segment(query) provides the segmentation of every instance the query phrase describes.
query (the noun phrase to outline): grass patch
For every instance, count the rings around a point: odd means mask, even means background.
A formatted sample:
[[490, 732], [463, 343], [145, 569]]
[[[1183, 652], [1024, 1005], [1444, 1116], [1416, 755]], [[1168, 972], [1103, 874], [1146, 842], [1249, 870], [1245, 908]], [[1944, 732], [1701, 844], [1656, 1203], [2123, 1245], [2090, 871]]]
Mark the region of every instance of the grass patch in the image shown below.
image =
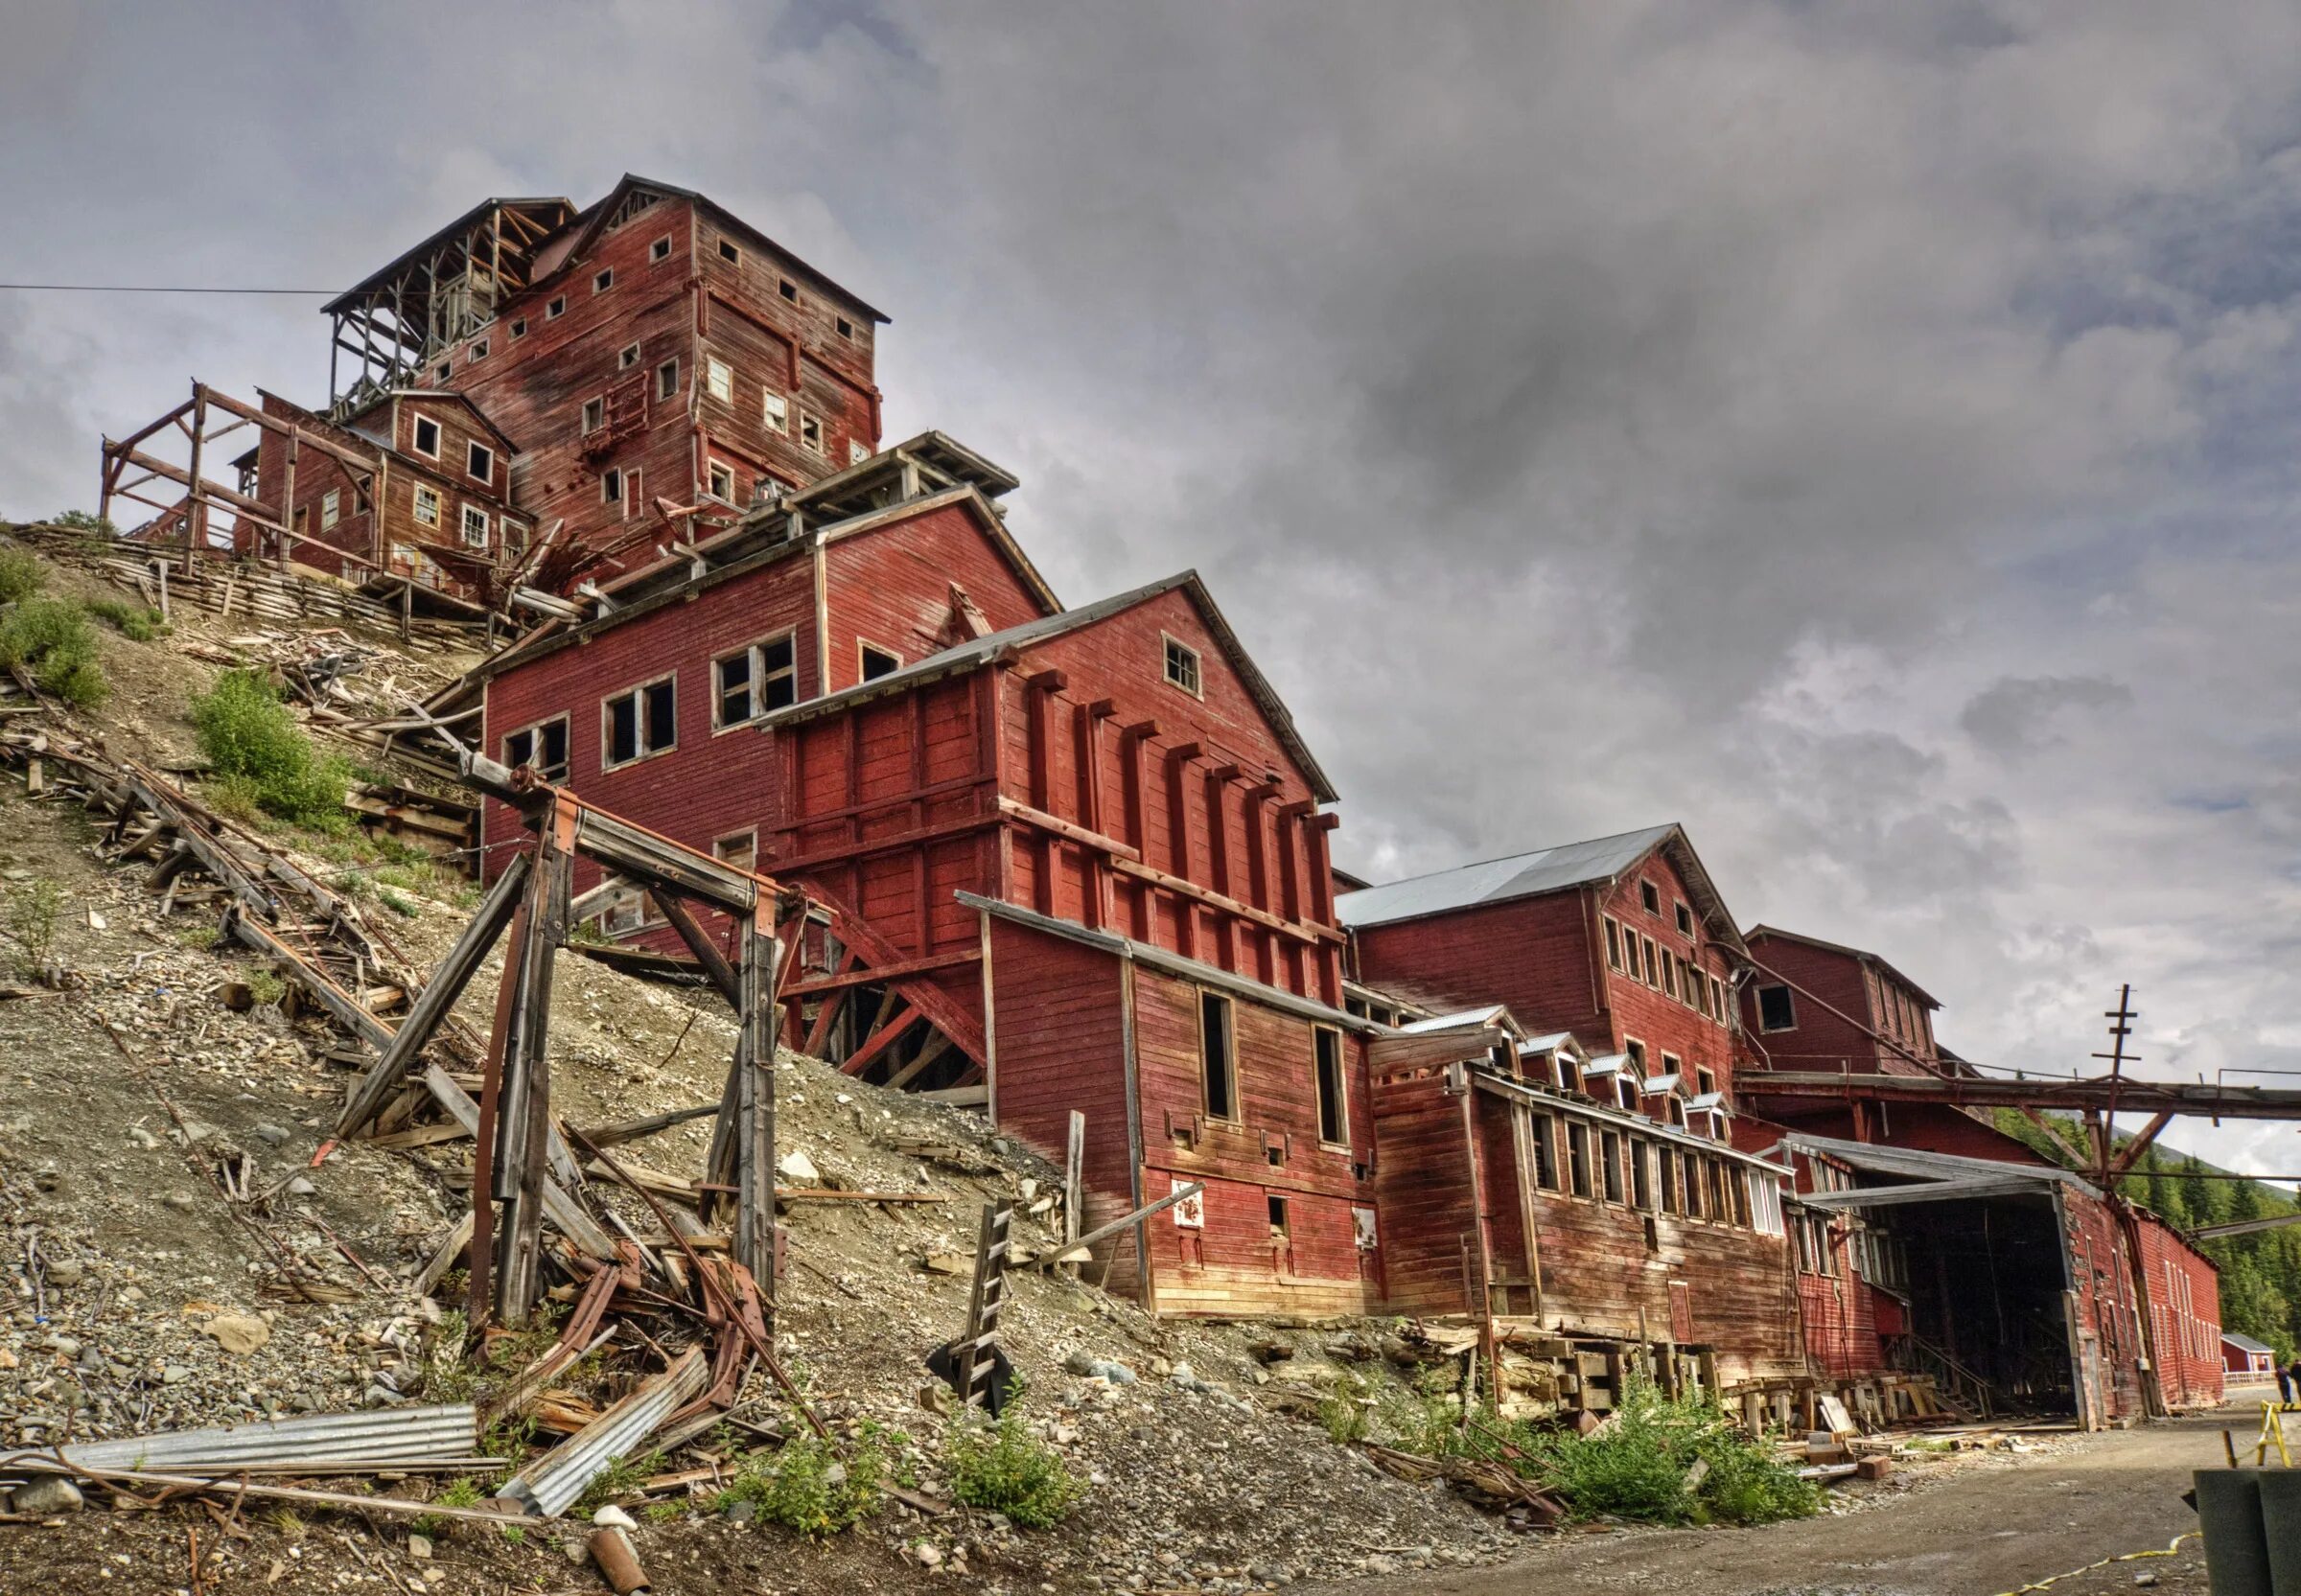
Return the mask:
[[649, 1477], [665, 1469], [665, 1455], [659, 1449], [647, 1453], [615, 1460], [591, 1482], [573, 1509], [577, 1515], [588, 1518], [592, 1513], [619, 1497], [637, 1492]]
[[36, 880], [12, 889], [0, 903], [5, 912], [5, 932], [20, 950], [16, 962], [20, 975], [36, 980], [53, 960], [57, 926], [63, 899], [62, 891], [54, 881]]
[[800, 1534], [819, 1538], [842, 1532], [879, 1509], [887, 1463], [876, 1433], [867, 1431], [843, 1460], [830, 1444], [808, 1434], [796, 1437], [773, 1453], [757, 1452], [746, 1456], [729, 1487], [714, 1499], [715, 1509], [749, 1500], [756, 1505], [756, 1522], [776, 1524]]
[[286, 981], [272, 970], [256, 968], [248, 973], [246, 983], [252, 1002], [257, 1006], [276, 1006], [284, 1001], [288, 989]]
[[[467, 1476], [458, 1478], [452, 1482], [433, 1499], [438, 1505], [455, 1508], [473, 1508], [485, 1499], [486, 1493], [476, 1479]], [[423, 1515], [410, 1520], [411, 1533], [436, 1538], [449, 1532], [457, 1521], [444, 1516]]]
[[339, 754], [320, 752], [262, 677], [247, 671], [225, 671], [210, 691], [193, 700], [193, 717], [199, 744], [215, 774], [208, 785], [211, 791], [276, 818], [323, 832], [340, 834], [351, 824], [341, 800], [353, 775], [351, 762]]
[[384, 906], [404, 917], [414, 918], [420, 914], [419, 906], [403, 892], [389, 886], [383, 886], [378, 889], [378, 897]]
[[221, 934], [217, 927], [209, 925], [181, 928], [175, 934], [175, 940], [183, 947], [196, 951], [206, 951], [212, 949], [220, 939]]
[[137, 642], [150, 642], [172, 632], [157, 610], [142, 605], [107, 597], [88, 601], [86, 608], [93, 614], [110, 624], [124, 636]]
[[45, 585], [47, 571], [44, 564], [29, 550], [12, 545], [0, 546], [0, 604], [19, 603], [37, 594]]
[[1053, 1449], [1032, 1436], [1024, 1426], [1019, 1409], [1011, 1403], [995, 1422], [972, 1411], [955, 1416], [949, 1436], [949, 1461], [954, 1497], [966, 1505], [999, 1513], [1020, 1527], [1039, 1529], [1059, 1524], [1086, 1489]]
[[[1523, 1425], [1510, 1426], [1512, 1443], [1530, 1455], [1521, 1469], [1561, 1496], [1577, 1518], [1607, 1515], [1662, 1524], [1722, 1522], [1745, 1526], [1811, 1515], [1821, 1509], [1822, 1492], [1777, 1459], [1767, 1440], [1746, 1436], [1710, 1399], [1671, 1399], [1647, 1381], [1629, 1381], [1611, 1423], [1588, 1436], [1567, 1433], [1533, 1433]], [[1685, 1478], [1699, 1459], [1708, 1465], [1703, 1479], [1689, 1492]]]
[[24, 670], [40, 689], [80, 709], [93, 708], [108, 697], [109, 687], [98, 655], [98, 641], [81, 607], [70, 600], [34, 597], [20, 601], [0, 617], [0, 667]]

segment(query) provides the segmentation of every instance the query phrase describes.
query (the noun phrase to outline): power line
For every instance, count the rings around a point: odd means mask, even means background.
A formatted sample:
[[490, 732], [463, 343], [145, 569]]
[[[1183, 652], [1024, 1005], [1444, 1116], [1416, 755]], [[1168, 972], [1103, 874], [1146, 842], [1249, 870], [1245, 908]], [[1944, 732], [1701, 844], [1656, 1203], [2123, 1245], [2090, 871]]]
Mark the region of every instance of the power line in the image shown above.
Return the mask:
[[246, 288], [178, 286], [70, 284], [62, 283], [0, 283], [0, 290], [109, 293], [263, 295], [294, 296], [334, 296], [342, 290], [278, 288]]

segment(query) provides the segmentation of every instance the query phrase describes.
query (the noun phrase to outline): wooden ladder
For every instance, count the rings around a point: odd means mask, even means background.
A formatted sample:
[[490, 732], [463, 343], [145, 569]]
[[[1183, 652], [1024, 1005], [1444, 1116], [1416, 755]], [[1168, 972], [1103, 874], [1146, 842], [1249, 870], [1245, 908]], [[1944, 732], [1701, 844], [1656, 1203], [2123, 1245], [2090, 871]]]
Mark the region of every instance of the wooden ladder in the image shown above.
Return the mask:
[[963, 1407], [988, 1404], [990, 1376], [996, 1367], [995, 1351], [999, 1319], [1008, 1294], [1007, 1271], [1011, 1253], [1011, 1206], [1004, 1203], [984, 1206], [966, 1329], [952, 1350]]

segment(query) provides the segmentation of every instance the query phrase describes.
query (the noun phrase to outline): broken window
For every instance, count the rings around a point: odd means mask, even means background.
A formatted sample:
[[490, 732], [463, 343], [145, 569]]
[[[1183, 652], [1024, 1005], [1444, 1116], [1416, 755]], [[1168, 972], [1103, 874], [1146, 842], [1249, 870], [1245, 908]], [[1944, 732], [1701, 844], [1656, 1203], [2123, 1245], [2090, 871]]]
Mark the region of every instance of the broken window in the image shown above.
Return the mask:
[[1623, 967], [1620, 929], [1612, 917], [1606, 917], [1603, 922], [1607, 962], [1609, 967], [1618, 971]]
[[849, 319], [844, 316], [836, 317], [835, 325], [838, 335], [843, 337], [851, 339], [854, 335], [854, 330], [853, 325]]
[[321, 503], [320, 525], [323, 532], [333, 528], [338, 523], [340, 510], [340, 490], [332, 488], [323, 493]]
[[1662, 955], [1662, 984], [1666, 995], [1675, 1000], [1681, 991], [1678, 973], [1678, 961], [1675, 956], [1664, 950]]
[[651, 263], [659, 263], [668, 260], [672, 254], [673, 239], [667, 235], [652, 242], [650, 247], [649, 258]]
[[1685, 1215], [1698, 1219], [1704, 1217], [1706, 1212], [1702, 1167], [1697, 1155], [1686, 1153], [1681, 1155]]
[[1320, 1142], [1336, 1145], [1348, 1142], [1346, 1089], [1340, 1032], [1329, 1027], [1313, 1027], [1315, 1102]]
[[566, 297], [562, 295], [553, 297], [546, 305], [546, 319], [556, 319], [565, 313], [567, 306]]
[[659, 400], [670, 400], [678, 395], [680, 384], [679, 361], [674, 359], [662, 363], [657, 369], [657, 379], [656, 393]]
[[706, 357], [706, 387], [709, 397], [724, 403], [732, 403], [732, 367], [726, 362], [715, 358]]
[[444, 360], [436, 367], [435, 376], [437, 382], [443, 385], [448, 382], [452, 375], [452, 363]]
[[1714, 976], [1708, 978], [1712, 1017], [1724, 1024], [1731, 1024], [1729, 1011], [1726, 1006], [1724, 987], [1718, 979]]
[[476, 506], [466, 504], [461, 508], [461, 532], [464, 543], [473, 547], [485, 547], [488, 542], [489, 517], [485, 511]]
[[796, 285], [787, 278], [779, 281], [779, 291], [781, 297], [788, 302], [797, 303], [800, 296]]
[[1229, 1120], [1237, 1118], [1235, 1057], [1232, 1001], [1220, 993], [1200, 992], [1200, 1051], [1204, 1107], [1211, 1118]]
[[819, 454], [825, 452], [825, 439], [823, 424], [820, 418], [802, 409], [800, 413], [800, 440], [802, 447]]
[[900, 655], [868, 642], [859, 642], [860, 681], [867, 682], [891, 674], [902, 666]]
[[611, 769], [674, 748], [676, 741], [675, 707], [675, 678], [666, 678], [607, 699], [603, 706], [603, 768]]
[[1560, 1190], [1554, 1142], [1555, 1120], [1548, 1114], [1533, 1114], [1530, 1119], [1535, 1163], [1536, 1183], [1539, 1189], [1551, 1191]]
[[1640, 937], [1643, 959], [1643, 979], [1648, 985], [1656, 987], [1661, 986], [1659, 949], [1652, 938]]
[[1699, 1093], [1705, 1095], [1715, 1093], [1717, 1089], [1716, 1073], [1708, 1067], [1698, 1066], [1695, 1073]]
[[442, 497], [437, 490], [418, 485], [413, 491], [413, 519], [417, 523], [436, 528], [440, 523]]
[[1571, 1194], [1588, 1199], [1592, 1193], [1590, 1131], [1587, 1125], [1571, 1122], [1567, 1127], [1569, 1182]]
[[415, 452], [435, 459], [439, 458], [441, 448], [441, 435], [439, 423], [433, 418], [419, 415], [414, 419], [412, 430], [412, 445]]
[[542, 779], [554, 783], [565, 782], [569, 776], [569, 717], [562, 715], [509, 734], [503, 741], [503, 761], [515, 769], [532, 765]]
[[514, 319], [510, 324], [509, 335], [514, 340], [523, 337], [527, 331], [527, 320], [523, 317]]
[[784, 395], [768, 390], [763, 396], [762, 416], [763, 424], [770, 429], [779, 433], [787, 431], [788, 418], [788, 400]]
[[608, 290], [614, 285], [614, 272], [612, 267], [602, 269], [594, 275], [593, 282], [593, 290], [595, 294]]
[[1639, 1106], [1639, 1084], [1625, 1075], [1616, 1079], [1616, 1093], [1618, 1105], [1627, 1112], [1636, 1113]]
[[1624, 1198], [1620, 1165], [1621, 1151], [1621, 1140], [1618, 1133], [1609, 1130], [1601, 1133], [1600, 1145], [1602, 1191], [1606, 1201], [1619, 1204]]
[[722, 728], [739, 725], [797, 703], [794, 635], [787, 633], [714, 661], [715, 725]]
[[1661, 900], [1658, 889], [1653, 882], [1641, 879], [1639, 883], [1639, 891], [1641, 904], [1646, 913], [1659, 916], [1661, 910]]
[[1769, 1032], [1795, 1029], [1797, 1023], [1792, 994], [1787, 984], [1758, 986], [1756, 993], [1761, 1029]]
[[859, 440], [850, 439], [848, 446], [848, 458], [850, 464], [859, 464], [872, 457], [871, 450]]
[[1656, 1205], [1653, 1177], [1650, 1163], [1650, 1151], [1644, 1143], [1634, 1139], [1629, 1143], [1628, 1155], [1630, 1160], [1632, 1199], [1635, 1207], [1644, 1212], [1654, 1212]]
[[609, 468], [601, 474], [601, 498], [603, 502], [620, 503], [623, 497], [622, 472], [617, 468]]
[[627, 370], [639, 364], [641, 359], [641, 346], [638, 341], [624, 347], [618, 354], [618, 370]]
[[1674, 906], [1676, 925], [1681, 935], [1690, 939], [1695, 934], [1693, 917], [1689, 907], [1684, 903], [1679, 903]]
[[1657, 1147], [1658, 1175], [1661, 1200], [1665, 1212], [1681, 1214], [1684, 1211], [1683, 1186], [1680, 1176], [1680, 1159], [1676, 1149], [1667, 1145]]
[[1290, 1232], [1289, 1203], [1286, 1197], [1273, 1194], [1267, 1197], [1267, 1219], [1271, 1237], [1275, 1241], [1289, 1238]]
[[492, 449], [485, 445], [475, 442], [468, 445], [467, 472], [470, 476], [479, 481], [492, 483], [495, 458]]
[[490, 340], [484, 338], [476, 341], [471, 347], [467, 359], [467, 364], [476, 362], [486, 359], [490, 351]]
[[734, 497], [734, 474], [732, 467], [712, 459], [707, 466], [707, 491], [710, 496], [723, 501], [732, 503]]
[[712, 843], [712, 856], [719, 862], [746, 871], [755, 870], [756, 863], [756, 833], [755, 829], [717, 839]]
[[1200, 659], [1197, 650], [1172, 636], [1165, 636], [1164, 641], [1164, 678], [1166, 682], [1195, 696], [1202, 694]]
[[594, 398], [584, 402], [581, 414], [581, 431], [587, 434], [600, 429], [604, 425], [605, 404], [604, 398]]
[[732, 264], [739, 265], [741, 260], [740, 249], [730, 241], [721, 238], [717, 243], [717, 252], [720, 258]]

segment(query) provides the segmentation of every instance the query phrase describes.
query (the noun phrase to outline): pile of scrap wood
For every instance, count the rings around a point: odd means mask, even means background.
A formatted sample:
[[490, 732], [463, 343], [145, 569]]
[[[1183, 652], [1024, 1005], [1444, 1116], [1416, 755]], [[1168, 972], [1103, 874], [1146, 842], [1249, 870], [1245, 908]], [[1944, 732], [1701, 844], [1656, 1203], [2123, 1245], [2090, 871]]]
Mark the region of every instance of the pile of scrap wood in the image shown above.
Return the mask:
[[[1476, 1505], [1506, 1515], [1515, 1526], [1545, 1529], [1565, 1517], [1565, 1504], [1517, 1471], [1505, 1458], [1472, 1455], [1427, 1456], [1361, 1441], [1360, 1449], [1379, 1468], [1396, 1477], [1417, 1483], [1443, 1480]], [[1503, 1453], [1515, 1450], [1498, 1440], [1490, 1443]]]

